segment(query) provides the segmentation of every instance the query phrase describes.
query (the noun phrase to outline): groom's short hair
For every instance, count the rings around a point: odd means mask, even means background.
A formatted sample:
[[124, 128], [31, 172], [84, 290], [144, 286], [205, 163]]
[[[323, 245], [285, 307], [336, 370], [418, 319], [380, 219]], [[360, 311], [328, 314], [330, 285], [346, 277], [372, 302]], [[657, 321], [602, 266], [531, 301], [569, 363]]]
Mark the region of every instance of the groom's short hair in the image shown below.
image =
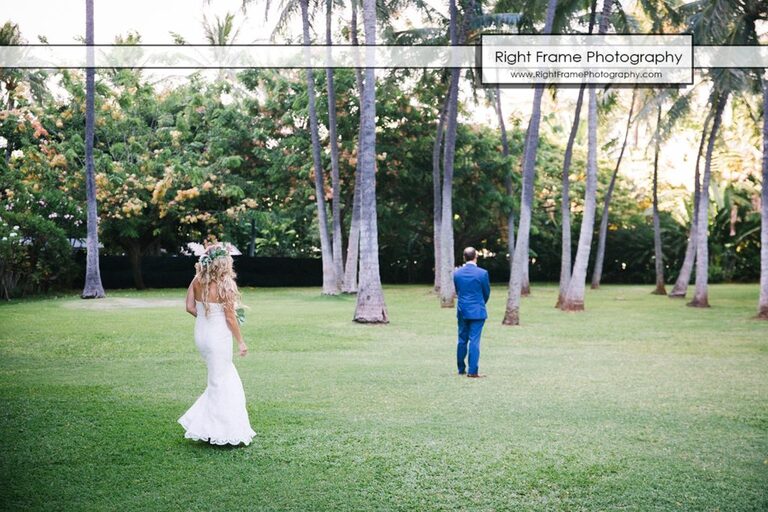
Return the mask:
[[466, 262], [475, 260], [477, 256], [477, 252], [475, 248], [471, 247], [468, 247], [464, 249], [463, 254], [464, 261]]

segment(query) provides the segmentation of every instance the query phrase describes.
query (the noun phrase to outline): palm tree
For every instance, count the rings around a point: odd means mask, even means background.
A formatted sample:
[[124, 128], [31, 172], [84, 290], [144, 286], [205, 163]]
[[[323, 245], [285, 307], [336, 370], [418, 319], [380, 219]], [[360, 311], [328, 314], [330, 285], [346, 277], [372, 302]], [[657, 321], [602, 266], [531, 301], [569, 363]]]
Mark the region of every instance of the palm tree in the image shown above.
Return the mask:
[[[42, 104], [44, 100], [49, 99], [51, 94], [46, 82], [47, 74], [44, 70], [37, 70], [13, 68], [0, 68], [0, 80], [7, 96], [5, 110], [10, 111], [16, 107], [16, 88], [23, 82], [29, 85], [30, 91], [33, 98], [38, 104]], [[22, 38], [19, 26], [9, 21], [0, 26], [0, 46], [19, 46], [27, 43]], [[15, 149], [9, 141], [5, 148], [5, 164], [9, 164], [11, 152]]]
[[[204, 14], [202, 25], [206, 41], [213, 46], [213, 51], [218, 62], [225, 62], [232, 59], [227, 59], [228, 53], [223, 47], [234, 44], [238, 37], [240, 29], [235, 26], [235, 14], [227, 12], [222, 19], [217, 15], [212, 22]], [[235, 69], [229, 69], [223, 68], [218, 70], [218, 80], [227, 80], [235, 87], [237, 92], [242, 92], [237, 79]]]
[[[535, 86], [531, 118], [529, 124], [526, 144], [524, 150], [522, 170], [522, 186], [520, 216], [515, 250], [511, 258], [510, 280], [505, 314], [503, 321], [503, 325], [519, 325], [519, 307], [525, 273], [528, 262], [530, 229], [533, 201], [535, 174], [535, 162], [539, 139], [539, 125], [541, 113], [541, 103], [544, 90], [543, 83]], [[558, 0], [548, 0], [544, 29], [545, 34], [551, 34]]]
[[[376, 114], [375, 95], [375, 70], [371, 67], [366, 67], [361, 109], [360, 170], [361, 208], [360, 261], [359, 286], [354, 321], [364, 323], [388, 323], [388, 315], [380, 280], [378, 245], [375, 172], [376, 148], [375, 118]], [[366, 50], [366, 59], [369, 64], [373, 60], [376, 41], [376, 0], [363, 0], [363, 16]]]
[[[433, 236], [435, 271], [434, 280], [434, 289], [439, 293], [441, 307], [452, 307], [455, 293], [452, 277], [452, 273], [455, 261], [453, 234], [452, 191], [458, 105], [458, 88], [460, 69], [452, 68], [449, 74], [446, 98], [439, 113], [435, 139], [433, 146]], [[502, 14], [483, 15], [476, 8], [476, 2], [472, 0], [467, 3], [461, 27], [458, 27], [458, 10], [454, 1], [449, 4], [448, 39], [451, 45], [468, 43], [470, 27], [474, 29], [490, 25], [497, 27], [517, 23], [518, 15]], [[445, 35], [442, 28], [433, 27], [402, 31], [395, 34], [397, 43], [418, 41], [423, 44], [445, 44]], [[417, 2], [418, 6], [431, 14], [430, 10]], [[441, 151], [443, 160], [442, 174], [440, 165]]]
[[[359, 185], [360, 181], [360, 164], [359, 145], [362, 138], [360, 130], [362, 126], [358, 126], [358, 156], [355, 167], [355, 185], [353, 196], [352, 218], [350, 224], [342, 289], [343, 293], [352, 294], [357, 293], [360, 239], [361, 194]], [[352, 0], [351, 4], [352, 10], [350, 32], [351, 45], [358, 46], [357, 13], [358, 4], [356, 0]], [[364, 86], [361, 69], [356, 67], [355, 73], [358, 96], [362, 99]]]
[[627, 143], [633, 116], [636, 99], [637, 88], [633, 89], [624, 137], [618, 158], [607, 189], [605, 194], [599, 231], [598, 236], [598, 243], [591, 284], [591, 289], [598, 289], [600, 285], [604, 263], [604, 258], [608, 228], [609, 214], [609, 209], [618, 174]]
[[585, 86], [581, 84], [575, 108], [573, 121], [566, 147], [564, 157], [562, 176], [561, 207], [561, 266], [558, 297], [555, 307], [559, 308], [564, 298], [568, 283], [570, 281], [572, 260], [571, 247], [570, 191], [570, 179], [569, 175], [574, 145], [579, 126]]
[[[502, 148], [502, 155], [506, 160], [509, 156], [509, 148], [508, 137], [501, 104], [501, 89], [497, 84], [495, 94], [495, 101], [494, 103], [500, 129]], [[507, 216], [507, 241], [508, 239], [507, 249], [510, 260], [513, 257], [515, 245], [515, 232], [514, 225], [515, 217], [513, 208], [510, 207]], [[513, 182], [510, 168], [510, 172], [506, 173], [505, 180], [505, 190], [508, 197], [511, 197], [513, 193]]]
[[[329, 233], [325, 197], [324, 174], [321, 161], [321, 153], [319, 140], [314, 78], [313, 69], [309, 66], [306, 70], [308, 105], [314, 174], [315, 191], [319, 229], [323, 274], [323, 280], [322, 293], [328, 295], [337, 295], [340, 291], [339, 282], [336, 276], [336, 269], [333, 259], [332, 247]], [[303, 34], [303, 43], [308, 57], [311, 41], [309, 31], [309, 19], [308, 0], [300, 0]]]
[[[340, 193], [339, 158], [337, 127], [336, 100], [333, 68], [329, 66], [326, 70], [329, 128], [329, 137], [331, 160], [332, 210], [332, 241], [333, 263], [337, 289], [341, 289], [343, 285], [344, 270], [342, 249], [343, 245], [342, 240]], [[332, 37], [332, 12], [333, 0], [326, 0], [326, 44], [329, 48], [333, 44]]]
[[[756, 0], [737, 1], [713, 0], [696, 0], [681, 6], [680, 10], [686, 17], [690, 32], [694, 33], [694, 43], [699, 44], [757, 45], [759, 41], [756, 29], [756, 21], [768, 19], [768, 3]], [[722, 116], [729, 94], [757, 85], [755, 70], [745, 69], [712, 69], [710, 74], [714, 83], [714, 88], [711, 102], [714, 108], [713, 123], [708, 142], [697, 213], [696, 248], [696, 288], [693, 300], [688, 305], [695, 307], [708, 307], [708, 234], [709, 185], [711, 176], [711, 159], [718, 130], [722, 120]]]
[[86, 180], [87, 222], [87, 249], [85, 283], [81, 298], [104, 298], [105, 294], [100, 275], [99, 260], [98, 221], [95, 180], [94, 157], [95, 87], [95, 74], [93, 49], [94, 39], [94, 9], [93, 0], [86, 0], [86, 43], [87, 47], [86, 90], [86, 129], [85, 138]]
[[763, 78], [763, 156], [762, 179], [761, 206], [761, 265], [760, 292], [758, 310], [758, 316], [759, 318], [768, 320], [768, 78]]
[[[443, 177], [442, 181], [440, 247], [440, 287], [439, 294], [441, 306], [449, 308], [454, 306], [455, 287], [453, 283], [452, 272], [455, 264], [453, 222], [452, 195], [455, 147], [457, 127], [458, 101], [458, 86], [461, 68], [451, 68], [450, 75], [447, 101], [445, 139], [443, 151]], [[459, 39], [457, 27], [457, 19], [458, 15], [455, 0], [450, 0], [450, 42], [453, 46], [457, 45]], [[465, 13], [465, 23], [467, 20], [467, 13]]]
[[447, 113], [448, 102], [444, 102], [441, 108], [436, 129], [436, 137], [433, 146], [432, 164], [433, 192], [433, 240], [434, 262], [434, 290], [439, 293], [441, 282], [441, 254], [442, 248], [441, 237], [442, 191], [442, 176], [440, 162], [440, 156], [445, 130], [444, 131], [445, 120]]
[[[607, 237], [610, 206], [618, 174], [626, 147], [637, 95], [637, 86], [633, 90], [624, 137], [618, 158], [604, 198], [600, 225], [598, 235], [598, 242], [591, 282], [591, 289], [599, 289], [602, 277]], [[679, 15], [670, 3], [665, 0], [647, 0], [639, 6], [650, 19], [653, 33], [663, 33], [664, 23], [675, 25], [679, 23]], [[619, 17], [627, 18], [625, 14], [619, 12]], [[626, 25], [630, 25], [628, 19]]]
[[700, 162], [706, 140], [708, 127], [713, 114], [709, 109], [702, 131], [696, 159], [694, 178], [693, 204], [691, 218], [691, 225], [684, 260], [674, 286], [668, 296], [671, 298], [684, 298], [686, 295], [695, 260], [697, 247], [696, 243], [696, 239], [698, 220], [698, 208], [700, 197]]
[[[327, 295], [336, 295], [340, 293], [343, 282], [342, 244], [339, 195], [340, 191], [338, 175], [338, 149], [336, 131], [335, 93], [333, 89], [332, 68], [326, 70], [331, 75], [328, 83], [329, 91], [329, 126], [332, 166], [331, 174], [332, 196], [332, 218], [333, 242], [329, 233], [325, 192], [325, 183], [324, 172], [322, 167], [313, 69], [308, 67], [306, 71], [308, 104], [311, 144], [314, 173], [315, 197], [317, 209], [323, 273], [322, 294]], [[309, 59], [309, 46], [311, 42], [309, 31], [310, 21], [309, 0], [289, 0], [281, 4], [281, 10], [272, 34], [272, 38], [286, 29], [297, 9], [301, 12], [303, 41], [305, 47], [305, 56]], [[328, 4], [327, 9], [326, 40], [330, 44], [330, 11], [332, 6]], [[254, 0], [242, 0], [243, 11]], [[265, 19], [268, 14], [271, 3], [269, 0], [265, 4]]]
[[[654, 142], [653, 186], [653, 216], [654, 238], [654, 253], [656, 281], [656, 287], [653, 293], [659, 295], [666, 295], [663, 262], [662, 242], [661, 237], [660, 221], [658, 207], [658, 163], [660, 148], [659, 136], [658, 132]], [[661, 121], [661, 103], [657, 107], [657, 132]]]
[[[17, 71], [9, 68], [2, 68], [0, 71], [0, 82], [2, 82], [7, 95], [6, 107], [5, 110], [10, 111], [15, 107], [14, 95], [19, 79]], [[10, 22], [6, 22], [0, 29], [0, 46], [20, 45], [23, 43], [18, 25], [14, 24]], [[13, 148], [10, 141], [5, 148], [5, 164], [8, 165]]]
[[[561, 207], [561, 266], [558, 297], [555, 307], [560, 308], [570, 280], [572, 263], [571, 238], [570, 197], [570, 169], [574, 145], [580, 122], [585, 86], [581, 84], [574, 112], [574, 117], [566, 147], [564, 157], [562, 176]], [[596, 15], [596, 0], [590, 0], [589, 35], [593, 31]]]
[[360, 229], [360, 215], [361, 211], [359, 183], [360, 179], [359, 164], [357, 162], [355, 172], [355, 186], [353, 194], [353, 202], [352, 215], [349, 232], [344, 275], [342, 285], [342, 293], [349, 294], [353, 294], [357, 293], [358, 279], [359, 253]]
[[[562, 230], [560, 287], [556, 307], [560, 306], [570, 278], [571, 266], [570, 192], [569, 174], [575, 140], [578, 130], [583, 98], [584, 84], [580, 88], [575, 110], [574, 120], [566, 147], [562, 176], [561, 221]], [[560, 3], [556, 11], [553, 26], [556, 31], [563, 33], [573, 31], [569, 25], [573, 18], [573, 12], [582, 9], [581, 2]], [[519, 28], [533, 29], [534, 11], [541, 5], [534, 2], [524, 5], [523, 14], [515, 15], [514, 22]], [[512, 213], [508, 217], [508, 245], [510, 257], [510, 269], [514, 251], [514, 225]], [[529, 267], [527, 258], [523, 270], [521, 290], [521, 296], [529, 295], [530, 288], [528, 271]], [[596, 0], [589, 0], [589, 35], [593, 32], [596, 15]], [[517, 7], [516, 3], [509, 4], [505, 2], [499, 2], [495, 7], [496, 11], [502, 11]], [[526, 133], [525, 148], [528, 144], [528, 133]], [[507, 186], [508, 194], [511, 194], [511, 188]]]
[[[572, 273], [561, 308], [565, 311], [578, 311], [584, 309], [585, 282], [593, 234], [596, 203], [597, 175], [597, 132], [598, 116], [595, 86], [589, 86], [588, 118], [588, 143], [587, 176], [583, 214], [577, 251]], [[604, 0], [599, 27], [598, 34], [605, 34], [607, 30], [608, 20], [611, 10], [612, 0]]]
[[721, 122], [723, 113], [728, 96], [728, 92], [714, 93], [715, 112], [713, 118], [713, 124], [709, 137], [705, 159], [705, 166], [701, 184], [697, 218], [696, 249], [696, 277], [695, 282], [696, 286], [693, 300], [688, 305], [694, 307], [709, 307], [708, 294], [708, 236], [709, 202], [709, 190], [710, 186], [712, 157], [716, 139]]
[[523, 274], [521, 288], [521, 296], [526, 297], [531, 295], [530, 287], [530, 279], [529, 275], [530, 265], [530, 255], [527, 256], [523, 265]]
[[[522, 264], [522, 275], [520, 289], [520, 296], [530, 296], [529, 265], [530, 267], [530, 255], [526, 253], [525, 260]], [[523, 150], [523, 163], [526, 156], [531, 151], [530, 147], [531, 141], [531, 118], [529, 122], [524, 139]], [[509, 259], [510, 267], [510, 277], [512, 270], [512, 264], [514, 256], [514, 246], [513, 244]], [[508, 233], [509, 231], [509, 225], [508, 227]]]
[[[454, 101], [458, 113], [458, 96], [454, 95], [451, 88], [454, 71], [449, 74], [447, 93], [438, 118], [436, 137], [433, 146], [433, 203], [434, 257], [435, 265], [434, 288], [439, 292], [444, 281], [450, 288], [444, 297], [440, 294], [442, 307], [452, 307], [455, 293], [451, 276], [455, 260], [453, 241], [452, 214], [446, 218], [443, 213], [446, 209], [452, 212], [452, 202], [446, 204], [446, 196], [449, 200], [452, 190], [453, 156], [455, 152], [455, 136], [451, 138], [447, 137], [450, 109]], [[465, 9], [461, 29], [457, 27], [458, 12], [455, 4], [450, 4], [448, 24], [449, 31], [448, 40], [452, 44], [468, 44], [471, 39], [479, 36], [482, 28], [491, 27], [496, 29], [517, 25], [522, 17], [518, 14], [504, 12], [507, 4], [497, 3], [495, 7], [499, 12], [484, 15], [475, 0], [469, 0]], [[392, 42], [396, 44], [445, 44], [446, 38], [443, 27], [426, 27], [395, 32]], [[448, 183], [441, 175], [440, 163], [441, 151], [444, 163], [450, 161]], [[433, 11], [422, 2], [416, 2], [416, 6], [432, 17]], [[450, 236], [450, 240], [444, 239], [446, 231]], [[458, 90], [458, 77], [455, 83]], [[444, 254], [448, 254], [448, 258], [444, 259]], [[450, 219], [444, 223], [445, 218]]]
[[597, 106], [595, 87], [590, 85], [589, 89], [588, 112], [588, 147], [587, 176], [583, 214], [577, 251], [572, 273], [561, 308], [565, 311], [578, 311], [584, 309], [584, 303], [585, 281], [592, 239], [596, 204], [597, 170]]

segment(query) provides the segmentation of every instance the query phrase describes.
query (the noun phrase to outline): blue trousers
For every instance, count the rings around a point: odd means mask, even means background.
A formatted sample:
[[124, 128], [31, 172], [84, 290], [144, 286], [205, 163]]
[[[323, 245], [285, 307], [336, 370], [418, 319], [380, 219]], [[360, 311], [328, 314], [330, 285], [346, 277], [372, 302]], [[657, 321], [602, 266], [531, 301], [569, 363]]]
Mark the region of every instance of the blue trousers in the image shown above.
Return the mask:
[[467, 366], [465, 361], [468, 352], [468, 373], [473, 375], [478, 373], [480, 350], [480, 339], [485, 319], [468, 319], [458, 318], [458, 333], [457, 356], [458, 371], [461, 375], [467, 370]]

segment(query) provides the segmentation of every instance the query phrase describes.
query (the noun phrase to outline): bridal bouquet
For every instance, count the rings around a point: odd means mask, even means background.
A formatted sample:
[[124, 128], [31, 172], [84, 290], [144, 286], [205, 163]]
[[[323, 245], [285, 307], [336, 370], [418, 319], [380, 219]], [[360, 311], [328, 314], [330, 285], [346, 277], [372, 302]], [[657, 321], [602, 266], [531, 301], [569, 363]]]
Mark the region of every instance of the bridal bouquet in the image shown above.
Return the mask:
[[245, 323], [245, 309], [242, 305], [235, 309], [236, 317], [238, 324], [241, 325]]

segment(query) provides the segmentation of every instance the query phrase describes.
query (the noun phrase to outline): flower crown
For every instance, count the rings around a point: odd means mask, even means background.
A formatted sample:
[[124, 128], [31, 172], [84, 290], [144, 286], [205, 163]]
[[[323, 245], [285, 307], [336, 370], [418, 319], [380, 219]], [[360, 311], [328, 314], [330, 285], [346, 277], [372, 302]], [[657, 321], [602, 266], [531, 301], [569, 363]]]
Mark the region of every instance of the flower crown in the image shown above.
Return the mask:
[[207, 252], [199, 257], [199, 262], [203, 268], [207, 268], [215, 259], [227, 256], [229, 255], [228, 251], [222, 247], [218, 246], [211, 249]]

